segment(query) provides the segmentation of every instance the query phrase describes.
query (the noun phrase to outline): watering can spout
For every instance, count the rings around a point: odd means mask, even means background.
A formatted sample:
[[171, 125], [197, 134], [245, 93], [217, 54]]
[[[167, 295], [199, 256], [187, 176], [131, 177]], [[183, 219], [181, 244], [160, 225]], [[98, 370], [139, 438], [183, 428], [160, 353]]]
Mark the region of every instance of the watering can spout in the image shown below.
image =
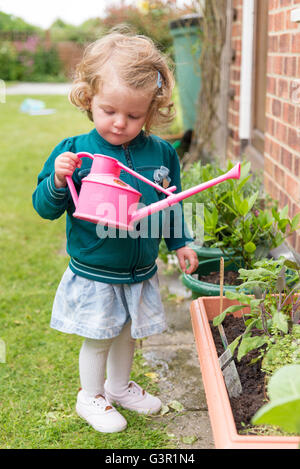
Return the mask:
[[228, 179], [240, 179], [241, 165], [240, 163], [237, 163], [233, 168], [226, 173]]
[[160, 201], [147, 206], [141, 209], [135, 211], [132, 215], [130, 221], [130, 227], [137, 221], [156, 212], [157, 212], [175, 204], [186, 198], [187, 198], [207, 189], [224, 181], [228, 179], [240, 179], [241, 166], [238, 162], [233, 168], [226, 173], [215, 178], [211, 180], [200, 184], [192, 188], [186, 190], [179, 193], [170, 195], [166, 198]]

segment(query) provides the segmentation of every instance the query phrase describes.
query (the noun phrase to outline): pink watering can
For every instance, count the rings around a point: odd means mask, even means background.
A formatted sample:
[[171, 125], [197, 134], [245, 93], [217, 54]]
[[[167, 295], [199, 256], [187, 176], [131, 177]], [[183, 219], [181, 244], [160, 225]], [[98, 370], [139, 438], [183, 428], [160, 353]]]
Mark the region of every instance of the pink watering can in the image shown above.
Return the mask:
[[[94, 223], [98, 223], [121, 229], [129, 230], [133, 230], [133, 224], [137, 221], [152, 214], [175, 204], [182, 200], [228, 179], [240, 179], [240, 163], [238, 163], [228, 172], [218, 177], [176, 194], [172, 194], [176, 189], [176, 185], [166, 189], [144, 177], [134, 171], [121, 163], [117, 159], [104, 155], [81, 152], [76, 155], [80, 158], [87, 157], [93, 160], [91, 170], [88, 176], [82, 179], [82, 184], [79, 196], [78, 195], [71, 177], [67, 175], [66, 179], [75, 205], [74, 217]], [[139, 209], [138, 204], [142, 194], [119, 178], [121, 169], [125, 171], [167, 195], [168, 196], [164, 199]]]

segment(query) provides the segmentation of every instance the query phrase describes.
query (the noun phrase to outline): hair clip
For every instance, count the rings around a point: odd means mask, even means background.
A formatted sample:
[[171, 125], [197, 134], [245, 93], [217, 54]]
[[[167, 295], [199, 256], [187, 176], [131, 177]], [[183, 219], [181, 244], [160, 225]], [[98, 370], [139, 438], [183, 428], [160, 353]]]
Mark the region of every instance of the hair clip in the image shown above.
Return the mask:
[[157, 85], [159, 89], [162, 87], [162, 78], [160, 73], [158, 70], [157, 75]]

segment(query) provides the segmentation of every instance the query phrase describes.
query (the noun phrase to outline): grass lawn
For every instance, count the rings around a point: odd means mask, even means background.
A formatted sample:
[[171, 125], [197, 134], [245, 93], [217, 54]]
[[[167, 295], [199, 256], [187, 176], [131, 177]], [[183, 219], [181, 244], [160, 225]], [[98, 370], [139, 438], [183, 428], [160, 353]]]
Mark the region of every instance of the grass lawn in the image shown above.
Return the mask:
[[[2, 174], [0, 189], [0, 239], [1, 257], [0, 280], [0, 337], [6, 346], [6, 363], [0, 363], [0, 448], [101, 448], [105, 449], [168, 448], [172, 446], [162, 426], [157, 424], [154, 418], [142, 416], [122, 410], [128, 424], [126, 431], [118, 434], [99, 434], [82, 421], [74, 411], [77, 392], [79, 387], [78, 356], [83, 339], [77, 336], [60, 333], [49, 328], [52, 304], [57, 286], [68, 263], [68, 257], [64, 254], [65, 217], [55, 221], [42, 220], [32, 207], [31, 197], [36, 185], [37, 176], [53, 147], [65, 137], [89, 131], [93, 127], [87, 118], [69, 104], [65, 96], [51, 96], [35, 97], [45, 101], [47, 107], [56, 109], [56, 114], [45, 116], [28, 116], [19, 112], [19, 107], [25, 96], [7, 96], [7, 102], [0, 105], [0, 153]], [[144, 374], [149, 370], [145, 367], [141, 353], [137, 350], [132, 377], [149, 390], [156, 391], [155, 384]]]

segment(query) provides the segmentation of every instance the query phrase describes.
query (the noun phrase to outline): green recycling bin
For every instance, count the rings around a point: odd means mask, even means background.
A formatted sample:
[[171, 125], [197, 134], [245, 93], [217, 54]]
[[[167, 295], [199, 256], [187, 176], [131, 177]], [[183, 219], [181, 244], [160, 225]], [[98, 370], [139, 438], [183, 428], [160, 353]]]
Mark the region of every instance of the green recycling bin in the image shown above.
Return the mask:
[[199, 60], [201, 52], [201, 17], [196, 14], [184, 16], [176, 20], [170, 21], [170, 32], [173, 38], [174, 44], [174, 49], [176, 72], [176, 78], [179, 91], [179, 95], [182, 111], [183, 123], [184, 131], [193, 130], [195, 125], [198, 96], [201, 84], [200, 67]]

